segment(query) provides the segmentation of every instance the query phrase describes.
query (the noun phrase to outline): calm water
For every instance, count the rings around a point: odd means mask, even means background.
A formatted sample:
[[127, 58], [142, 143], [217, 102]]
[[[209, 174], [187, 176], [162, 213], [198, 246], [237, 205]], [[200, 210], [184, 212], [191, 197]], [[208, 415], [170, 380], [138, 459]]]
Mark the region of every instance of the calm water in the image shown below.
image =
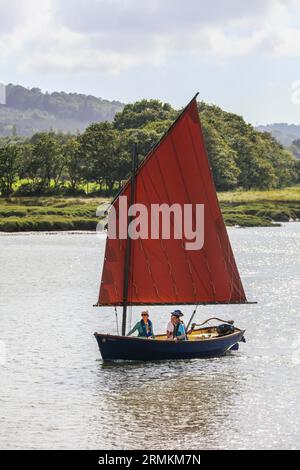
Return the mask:
[[[73, 235], [24, 235], [0, 237], [0, 385], [0, 448], [64, 448], [143, 449], [300, 448], [300, 413], [299, 398], [300, 372], [300, 223], [290, 223], [281, 228], [231, 229], [230, 236], [249, 299], [259, 301], [258, 306], [201, 307], [198, 311], [198, 322], [214, 314], [228, 319], [233, 317], [238, 325], [246, 329], [247, 343], [237, 352], [220, 359], [106, 366], [101, 362], [93, 331], [116, 332], [114, 311], [91, 307], [96, 300], [104, 246], [104, 241], [91, 234]], [[157, 330], [163, 330], [168, 319], [168, 310], [154, 309], [150, 310]], [[191, 307], [182, 307], [186, 314], [190, 314]], [[134, 309], [132, 323], [139, 314]]]

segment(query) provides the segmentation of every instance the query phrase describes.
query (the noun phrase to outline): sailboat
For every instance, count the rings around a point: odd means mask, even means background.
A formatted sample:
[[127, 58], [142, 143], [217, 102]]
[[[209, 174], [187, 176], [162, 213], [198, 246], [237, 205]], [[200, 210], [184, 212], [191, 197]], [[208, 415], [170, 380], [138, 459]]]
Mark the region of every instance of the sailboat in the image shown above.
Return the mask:
[[[141, 163], [137, 165], [137, 149], [135, 145], [132, 160], [132, 174], [111, 204], [116, 225], [125, 216], [121, 214], [121, 203], [136, 204], [147, 209], [164, 204], [171, 208], [175, 204], [183, 208], [189, 205], [203, 207], [203, 244], [196, 249], [187, 250], [185, 235], [180, 238], [175, 236], [177, 222], [172, 218], [173, 237], [164, 238], [160, 230], [154, 231], [156, 236], [129, 236], [130, 225], [134, 219], [129, 210], [126, 214], [126, 236], [107, 236], [103, 269], [97, 307], [122, 307], [122, 334], [94, 333], [103, 361], [135, 360], [145, 361], [202, 358], [224, 355], [227, 351], [238, 348], [238, 343], [244, 340], [245, 331], [234, 326], [232, 321], [216, 320], [217, 324], [210, 326], [209, 320], [200, 325], [191, 322], [199, 305], [241, 304], [252, 303], [247, 301], [219, 205], [203, 136], [197, 103], [198, 92], [157, 144], [150, 151]], [[187, 327], [187, 341], [169, 341], [164, 333], [152, 339], [126, 336], [128, 308], [135, 306], [149, 306], [160, 305], [168, 323], [170, 310], [166, 306], [194, 305], [195, 309]]]

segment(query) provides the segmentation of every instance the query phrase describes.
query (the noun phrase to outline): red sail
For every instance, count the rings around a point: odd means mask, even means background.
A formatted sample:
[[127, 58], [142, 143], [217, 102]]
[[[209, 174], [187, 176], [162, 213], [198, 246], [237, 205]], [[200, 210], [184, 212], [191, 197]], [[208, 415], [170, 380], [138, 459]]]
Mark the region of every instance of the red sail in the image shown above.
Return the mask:
[[[188, 106], [156, 147], [151, 151], [137, 170], [135, 181], [135, 203], [144, 204], [150, 210], [151, 204], [204, 204], [204, 244], [202, 249], [187, 251], [184, 244], [186, 240], [168, 239], [150, 239], [143, 239], [131, 240], [131, 253], [129, 269], [128, 305], [236, 303], [245, 303], [246, 299], [217, 198], [206, 151], [198, 112], [196, 98]], [[107, 238], [104, 264], [98, 305], [122, 305], [126, 240]], [[119, 196], [126, 196], [129, 204], [131, 185], [127, 184], [113, 204], [116, 210], [118, 223], [119, 211]]]

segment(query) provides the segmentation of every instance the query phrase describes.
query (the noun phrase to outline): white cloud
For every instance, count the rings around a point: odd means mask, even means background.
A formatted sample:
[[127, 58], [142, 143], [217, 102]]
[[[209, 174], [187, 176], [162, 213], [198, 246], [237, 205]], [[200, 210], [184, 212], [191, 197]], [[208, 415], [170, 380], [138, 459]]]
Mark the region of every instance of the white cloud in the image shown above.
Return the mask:
[[35, 0], [10, 0], [10, 4], [6, 1], [0, 0], [0, 17], [6, 18], [6, 29], [0, 29], [0, 62], [6, 59], [10, 59], [20, 54], [22, 62], [24, 57], [28, 57], [39, 43], [43, 41], [44, 34], [47, 36], [49, 29], [54, 27], [51, 16], [52, 0], [41, 0], [40, 3], [36, 3]]
[[272, 0], [253, 0], [249, 2], [238, 0], [191, 0], [185, 2], [181, 0], [76, 0], [62, 2], [58, 0], [54, 0], [56, 16], [72, 29], [78, 31], [99, 33], [105, 31], [120, 33], [133, 32], [138, 33], [142, 31], [144, 35], [151, 34], [170, 34], [184, 32], [190, 28], [194, 29], [202, 25], [221, 23], [230, 20], [245, 18], [256, 18], [265, 14], [271, 6]]
[[2, 34], [6, 32], [11, 30], [14, 26], [16, 22], [21, 17], [21, 13], [17, 3], [16, 1], [7, 2], [2, 0], [0, 0], [0, 9], [1, 13], [0, 18], [0, 30]]
[[98, 71], [106, 73], [117, 73], [128, 68], [145, 64], [159, 65], [171, 55], [181, 53], [198, 57], [206, 56], [220, 61], [252, 54], [264, 54], [273, 57], [300, 57], [300, 23], [300, 6], [298, 0], [254, 0], [248, 3], [237, 0], [184, 1], [176, 0], [67, 0], [63, 2], [56, 0], [11, 0], [8, 6], [7, 1], [0, 0], [0, 63], [9, 60], [17, 62], [20, 70], [35, 69], [47, 72]]

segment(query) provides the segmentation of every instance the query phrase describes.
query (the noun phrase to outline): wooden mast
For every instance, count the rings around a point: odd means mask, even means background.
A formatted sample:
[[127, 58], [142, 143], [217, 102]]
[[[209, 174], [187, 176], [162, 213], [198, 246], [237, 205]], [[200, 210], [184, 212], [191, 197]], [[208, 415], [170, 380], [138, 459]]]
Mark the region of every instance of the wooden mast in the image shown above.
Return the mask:
[[[126, 248], [124, 270], [123, 296], [123, 305], [122, 328], [122, 336], [126, 336], [127, 305], [128, 307], [128, 291], [130, 270], [131, 252], [131, 238], [128, 232], [128, 228], [132, 217], [128, 217], [127, 234]], [[129, 200], [130, 206], [134, 205], [135, 195], [135, 178], [137, 166], [137, 145], [136, 142], [133, 146], [132, 155], [132, 172], [130, 182], [131, 182], [130, 191], [130, 196]]]

